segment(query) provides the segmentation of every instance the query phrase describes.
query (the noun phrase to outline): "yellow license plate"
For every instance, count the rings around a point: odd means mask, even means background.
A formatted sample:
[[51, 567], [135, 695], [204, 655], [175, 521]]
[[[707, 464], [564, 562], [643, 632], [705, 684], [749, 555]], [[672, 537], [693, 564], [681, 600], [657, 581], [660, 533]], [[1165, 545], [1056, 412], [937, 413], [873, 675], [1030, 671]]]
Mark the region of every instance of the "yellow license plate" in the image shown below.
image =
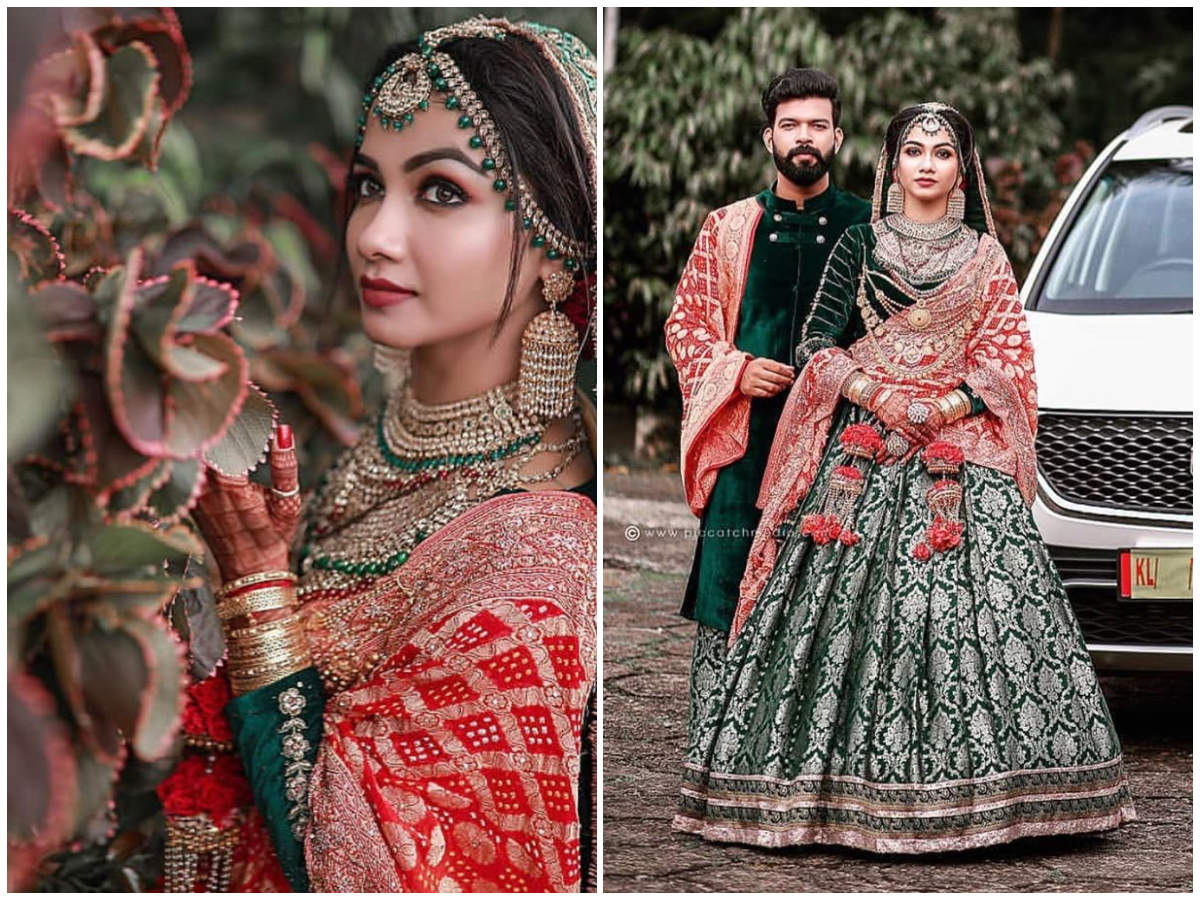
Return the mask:
[[1193, 598], [1192, 576], [1193, 552], [1192, 548], [1147, 548], [1122, 551], [1120, 555], [1120, 593], [1122, 598], [1134, 600], [1189, 600]]

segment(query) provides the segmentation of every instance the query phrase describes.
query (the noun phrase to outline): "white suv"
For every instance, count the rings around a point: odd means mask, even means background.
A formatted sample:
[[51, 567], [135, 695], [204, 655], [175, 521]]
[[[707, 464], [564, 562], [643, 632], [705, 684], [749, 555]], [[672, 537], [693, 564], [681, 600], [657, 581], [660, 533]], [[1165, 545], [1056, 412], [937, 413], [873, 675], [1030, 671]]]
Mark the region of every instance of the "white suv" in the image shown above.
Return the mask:
[[1065, 584], [1097, 667], [1116, 669], [1190, 670], [1192, 657], [1193, 440], [1192, 249], [1193, 113], [1191, 107], [1167, 107], [1147, 112], [1094, 160], [1053, 224], [1029, 274], [1022, 293], [1033, 338], [1039, 389], [1038, 488], [1033, 514]]

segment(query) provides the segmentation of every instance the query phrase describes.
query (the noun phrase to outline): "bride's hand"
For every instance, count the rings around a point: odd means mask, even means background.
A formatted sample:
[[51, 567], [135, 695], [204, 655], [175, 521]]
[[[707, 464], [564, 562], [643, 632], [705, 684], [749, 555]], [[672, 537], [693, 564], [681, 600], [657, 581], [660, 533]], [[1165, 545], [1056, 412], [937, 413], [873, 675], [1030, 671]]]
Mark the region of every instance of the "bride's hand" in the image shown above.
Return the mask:
[[192, 514], [216, 559], [223, 581], [227, 582], [257, 572], [288, 569], [289, 549], [298, 525], [301, 502], [299, 490], [298, 467], [291, 430], [288, 425], [278, 425], [268, 453], [272, 487], [268, 488], [250, 481], [248, 476], [228, 477], [210, 469], [205, 487]]
[[912, 399], [907, 395], [896, 391], [889, 396], [873, 410], [875, 415], [889, 432], [893, 432], [903, 438], [907, 446], [903, 453], [894, 453], [889, 449], [887, 438], [875, 457], [878, 463], [888, 465], [899, 461], [907, 461], [924, 442], [914, 425], [908, 420], [907, 409]]

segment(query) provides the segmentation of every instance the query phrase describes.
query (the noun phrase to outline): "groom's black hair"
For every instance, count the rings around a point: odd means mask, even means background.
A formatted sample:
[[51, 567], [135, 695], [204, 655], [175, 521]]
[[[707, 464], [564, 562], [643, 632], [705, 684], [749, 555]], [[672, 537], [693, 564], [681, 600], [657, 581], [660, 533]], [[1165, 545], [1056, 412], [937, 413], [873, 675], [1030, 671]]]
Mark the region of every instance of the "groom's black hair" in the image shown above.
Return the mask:
[[833, 128], [839, 127], [841, 111], [840, 91], [837, 80], [827, 73], [817, 69], [807, 68], [792, 68], [772, 79], [762, 94], [762, 106], [765, 117], [765, 127], [770, 128], [774, 126], [776, 112], [779, 104], [787, 100], [817, 97], [830, 99], [832, 107]]

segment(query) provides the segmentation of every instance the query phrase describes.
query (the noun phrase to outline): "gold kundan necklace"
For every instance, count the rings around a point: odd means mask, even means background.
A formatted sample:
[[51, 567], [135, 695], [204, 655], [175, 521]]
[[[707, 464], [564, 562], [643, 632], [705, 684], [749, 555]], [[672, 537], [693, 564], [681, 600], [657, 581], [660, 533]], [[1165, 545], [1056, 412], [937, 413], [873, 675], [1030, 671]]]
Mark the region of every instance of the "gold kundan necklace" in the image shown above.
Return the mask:
[[[582, 421], [577, 409], [572, 415], [572, 433], [562, 442], [548, 443], [541, 438], [549, 422], [517, 412], [515, 381], [466, 400], [436, 406], [419, 402], [408, 384], [392, 395], [376, 422], [342, 458], [321, 483], [313, 500], [301, 553], [301, 595], [330, 590], [349, 592], [404, 565], [416, 545], [471, 507], [501, 491], [556, 479], [578, 453], [583, 443]], [[562, 459], [550, 470], [532, 475], [520, 474], [526, 463], [539, 453], [559, 453]]]

